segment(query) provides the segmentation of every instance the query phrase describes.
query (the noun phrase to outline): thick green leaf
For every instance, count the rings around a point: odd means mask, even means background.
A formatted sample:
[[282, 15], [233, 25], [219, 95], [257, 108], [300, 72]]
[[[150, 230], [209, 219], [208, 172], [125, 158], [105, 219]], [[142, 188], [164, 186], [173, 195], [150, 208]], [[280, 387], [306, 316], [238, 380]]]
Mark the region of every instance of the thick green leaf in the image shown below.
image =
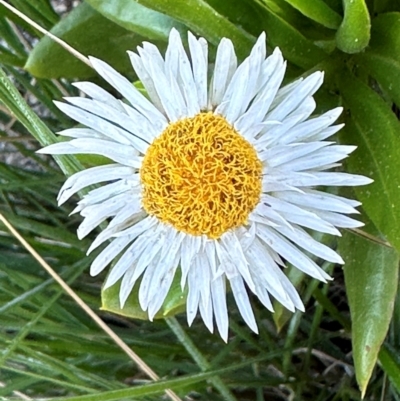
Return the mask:
[[[2, 214], [6, 217], [9, 222], [17, 229], [26, 231], [35, 234], [35, 236], [40, 237], [59, 242], [60, 244], [64, 244], [65, 246], [74, 247], [80, 250], [87, 248], [88, 245], [87, 240], [81, 241], [76, 237], [76, 235], [60, 227], [56, 227], [33, 220], [8, 213], [3, 212]], [[41, 184], [35, 184], [38, 186]]]
[[[26, 22], [7, 8], [1, 4], [0, 5], [0, 19], [3, 19], [8, 18], [6, 19], [15, 23], [19, 26], [21, 27], [34, 37], [39, 36], [40, 38], [40, 36], [39, 32], [28, 23]], [[49, 26], [49, 30], [51, 28], [52, 24]], [[18, 7], [18, 10], [23, 11], [19, 9]]]
[[[85, 55], [92, 55], [104, 60], [122, 72], [132, 72], [126, 50], [131, 50], [144, 41], [144, 37], [125, 29], [104, 17], [86, 3], [82, 3], [56, 25], [51, 32], [62, 39]], [[51, 78], [67, 77], [72, 78], [82, 78], [97, 75], [94, 71], [70, 54], [59, 45], [47, 37], [43, 37], [30, 54], [25, 67], [29, 72], [38, 77]]]
[[339, 250], [346, 263], [344, 267], [345, 281], [352, 322], [352, 336], [353, 356], [357, 381], [363, 396], [364, 395], [378, 357], [379, 350], [386, 336], [392, 316], [395, 297], [397, 292], [399, 257], [394, 249], [369, 240], [347, 231], [339, 241]]
[[[26, 128], [35, 139], [38, 140], [41, 145], [44, 146], [57, 142], [56, 137], [36, 114], [32, 110], [28, 105], [17, 89], [9, 79], [0, 67], [0, 100]], [[64, 156], [54, 156], [55, 160], [66, 175], [70, 175], [82, 169], [80, 163], [72, 155], [68, 155]]]
[[399, 351], [396, 350], [389, 344], [384, 343], [379, 353], [379, 361], [383, 369], [389, 378], [391, 383], [396, 389], [400, 394], [400, 358]]
[[145, 6], [165, 14], [175, 19], [188, 26], [195, 34], [203, 36], [213, 45], [218, 45], [223, 36], [231, 39], [235, 46], [236, 53], [241, 60], [248, 55], [251, 47], [255, 41], [254, 37], [232, 23], [224, 16], [219, 13], [203, 0], [131, 0], [139, 3]]
[[338, 28], [341, 22], [341, 16], [330, 8], [323, 0], [314, 0], [313, 2], [309, 2], [302, 0], [284, 0], [289, 4], [295, 8], [307, 17], [313, 20], [328, 28], [334, 29]]
[[316, 46], [281, 16], [282, 12], [272, 1], [265, 0], [260, 10], [263, 14], [264, 18], [264, 24], [269, 45], [273, 47], [277, 46], [282, 50], [284, 57], [297, 66], [303, 69], [308, 69], [313, 67], [327, 56], [325, 52]]
[[12, 0], [8, 2], [16, 8], [31, 19], [46, 29], [49, 29], [58, 21], [59, 17], [54, 11], [49, 4], [42, 0]]
[[86, 0], [91, 6], [104, 16], [121, 26], [127, 29], [143, 36], [151, 40], [158, 40], [167, 41], [170, 30], [174, 27], [182, 33], [187, 31], [186, 27], [174, 19], [166, 15], [145, 7], [132, 0], [121, 0], [117, 1], [101, 0]]
[[6, 49], [1, 47], [0, 48], [0, 63], [4, 65], [14, 66], [19, 67], [23, 67], [25, 63], [25, 59], [17, 56], [12, 53]]
[[[207, 372], [183, 376], [167, 380], [162, 380], [142, 385], [137, 385], [132, 387], [116, 390], [108, 391], [104, 391], [100, 393], [68, 397], [58, 397], [46, 398], [46, 401], [110, 401], [133, 400], [135, 396], [139, 398], [146, 396], [154, 395], [169, 389], [178, 390], [178, 389], [187, 387], [189, 392], [195, 383], [201, 382], [225, 373], [229, 373], [238, 368], [239, 365], [234, 365], [234, 364], [224, 368], [211, 370]], [[164, 399], [161, 397], [157, 398], [150, 398], [153, 399]], [[247, 363], [245, 361], [242, 365]]]
[[379, 230], [397, 250], [400, 250], [400, 157], [398, 149], [400, 149], [400, 124], [393, 112], [377, 93], [356, 78], [351, 76], [348, 71], [343, 71], [338, 82], [345, 106], [349, 110], [346, 115], [346, 127], [341, 131], [340, 138], [342, 142], [357, 145], [358, 149], [349, 158], [346, 164], [350, 172], [363, 174], [375, 180], [372, 184], [354, 188], [355, 192], [368, 216]]
[[374, 9], [374, 13], [377, 14], [394, 11], [400, 11], [400, 2], [397, 0], [374, 0], [373, 3]]
[[344, 8], [344, 18], [337, 32], [336, 37], [337, 47], [344, 52], [352, 54], [354, 53], [358, 53], [364, 49], [368, 44], [370, 39], [370, 30], [371, 26], [369, 12], [364, 0], [343, 0]]
[[8, 48], [13, 50], [17, 55], [25, 60], [26, 58], [26, 50], [23, 44], [20, 39], [10, 25], [10, 21], [5, 18], [1, 18], [1, 12], [0, 14], [0, 37], [2, 37], [2, 40], [7, 43]]
[[378, 82], [382, 87], [391, 97], [396, 104], [400, 106], [400, 12], [393, 12], [380, 15], [372, 20], [371, 40], [370, 45], [364, 54], [360, 54], [358, 58], [359, 64], [369, 72]]
[[257, 7], [254, 7], [254, 4], [252, 0], [206, 0], [208, 4], [216, 10], [220, 14], [228, 18], [228, 20], [255, 36], [257, 36], [264, 30], [263, 26], [264, 24], [262, 16], [259, 12]]
[[[120, 281], [110, 288], [102, 289], [101, 298], [102, 296], [102, 309], [111, 312], [121, 315], [137, 319], [148, 320], [148, 315], [140, 306], [138, 299], [138, 295], [140, 283], [138, 282], [129, 296], [122, 310], [120, 307], [119, 297], [120, 285]], [[175, 315], [184, 311], [186, 306], [186, 291], [182, 292], [180, 284], [180, 276], [177, 274], [174, 279], [165, 301], [159, 311], [155, 316], [156, 319]]]
[[328, 6], [339, 14], [342, 14], [343, 12], [343, 1], [341, 0], [324, 0], [324, 1]]

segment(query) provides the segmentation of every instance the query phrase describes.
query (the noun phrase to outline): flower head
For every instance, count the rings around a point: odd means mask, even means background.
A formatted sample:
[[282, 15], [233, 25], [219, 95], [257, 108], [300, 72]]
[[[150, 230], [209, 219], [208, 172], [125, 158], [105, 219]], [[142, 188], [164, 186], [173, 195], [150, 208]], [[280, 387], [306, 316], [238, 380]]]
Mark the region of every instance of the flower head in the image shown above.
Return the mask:
[[278, 48], [266, 59], [265, 34], [261, 35], [248, 57], [238, 66], [231, 40], [222, 39], [218, 47], [212, 78], [208, 81], [207, 42], [188, 33], [189, 55], [185, 51], [178, 32], [172, 29], [165, 59], [152, 44], [144, 42], [137, 54], [129, 52], [132, 65], [147, 91], [150, 101], [126, 79], [104, 62], [94, 58], [90, 59], [94, 69], [126, 99], [122, 102], [94, 84], [87, 82], [74, 84], [90, 98], [74, 97], [56, 105], [66, 114], [88, 128], [72, 128], [59, 133], [74, 139], [46, 147], [40, 152], [54, 154], [94, 153], [109, 158], [114, 163], [87, 169], [68, 178], [58, 195], [60, 204], [83, 188], [93, 184], [106, 183], [83, 197], [76, 209], [85, 218], [77, 231], [81, 239], [107, 219], [108, 227], [100, 233], [90, 247], [89, 252], [105, 242], [110, 242], [92, 263], [91, 274], [96, 275], [119, 256], [105, 283], [106, 288], [121, 280], [120, 301], [122, 307], [140, 276], [139, 303], [152, 319], [164, 302], [176, 272], [180, 268], [182, 289], [188, 285], [187, 316], [190, 325], [199, 310], [207, 327], [212, 331], [214, 316], [220, 334], [226, 341], [228, 333], [228, 315], [226, 301], [226, 285], [228, 281], [242, 316], [251, 329], [258, 332], [245, 285], [271, 311], [270, 294], [291, 311], [305, 309], [296, 291], [282, 270], [285, 260], [309, 275], [322, 281], [330, 278], [308, 254], [335, 263], [344, 263], [338, 254], [312, 237], [309, 230], [338, 235], [340, 227], [350, 228], [363, 225], [345, 215], [355, 213], [359, 202], [320, 191], [319, 186], [353, 186], [370, 183], [368, 178], [330, 170], [356, 148], [325, 141], [343, 126], [333, 124], [343, 109], [337, 108], [318, 116], [311, 116], [315, 108], [313, 95], [322, 84], [323, 75], [320, 71], [281, 88], [286, 65]]

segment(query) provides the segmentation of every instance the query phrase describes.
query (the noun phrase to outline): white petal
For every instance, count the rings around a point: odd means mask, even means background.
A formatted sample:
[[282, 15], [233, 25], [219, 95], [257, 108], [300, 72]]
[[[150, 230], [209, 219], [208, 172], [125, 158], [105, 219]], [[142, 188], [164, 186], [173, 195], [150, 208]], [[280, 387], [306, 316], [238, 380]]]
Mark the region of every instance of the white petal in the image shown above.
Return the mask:
[[295, 192], [290, 192], [278, 193], [276, 196], [288, 202], [296, 204], [296, 205], [310, 207], [316, 209], [348, 214], [355, 213], [360, 213], [352, 206], [359, 206], [360, 202], [351, 200], [335, 195], [319, 191], [306, 189], [302, 194]]
[[[168, 294], [178, 266], [180, 255], [179, 249], [183, 238], [183, 234], [179, 233], [176, 239], [172, 244], [171, 252], [168, 255], [166, 260], [161, 259], [156, 269], [157, 274], [153, 278], [152, 291], [148, 293], [151, 300], [148, 307], [149, 318], [151, 319], [158, 311], [164, 302], [166, 297]], [[163, 271], [163, 274], [158, 273]]]
[[[137, 263], [137, 274], [140, 275], [142, 271], [146, 271], [145, 275], [149, 276], [148, 266], [152, 264], [155, 259], [161, 256], [161, 250], [164, 244], [165, 238], [165, 232], [164, 228], [160, 225], [156, 227], [156, 231], [152, 233], [151, 237], [145, 233], [146, 237], [148, 237], [146, 247], [143, 252], [140, 256]], [[139, 301], [141, 305], [146, 306], [141, 309], [146, 310], [149, 299], [148, 301], [147, 294], [147, 288], [146, 284], [142, 279], [142, 281], [139, 293]]]
[[[160, 69], [157, 65], [149, 64], [149, 71], [153, 80], [157, 93], [159, 97], [164, 110], [170, 122], [174, 122], [181, 118], [185, 116], [184, 104], [182, 95], [180, 92], [175, 79], [171, 74], [167, 76], [164, 71]], [[176, 93], [172, 92], [177, 89], [179, 91]], [[147, 55], [145, 51], [143, 51], [143, 55]]]
[[301, 142], [305, 141], [309, 142], [322, 140], [327, 138], [337, 132], [337, 131], [344, 126], [342, 124], [337, 126], [329, 127], [335, 122], [342, 112], [343, 108], [342, 107], [338, 107], [327, 112], [320, 116], [312, 118], [295, 126], [283, 134], [279, 139], [279, 144], [287, 144], [295, 142]]
[[201, 316], [206, 326], [212, 334], [214, 329], [213, 322], [213, 308], [212, 303], [210, 300], [205, 306], [203, 302], [199, 302], [199, 308]]
[[300, 83], [288, 96], [284, 97], [282, 101], [274, 107], [272, 111], [269, 113], [268, 118], [274, 120], [279, 120], [281, 121], [300, 105], [300, 104], [304, 102], [306, 98], [314, 94], [316, 90], [320, 87], [323, 81], [323, 73], [319, 72], [315, 72], [309, 76], [302, 81]]
[[275, 49], [274, 53], [268, 58], [263, 66], [266, 82], [265, 86], [260, 91], [248, 109], [235, 123], [235, 128], [247, 138], [247, 132], [252, 126], [261, 122], [267, 113], [277, 91], [282, 82], [286, 67], [279, 49]]
[[244, 61], [239, 67], [232, 78], [221, 102], [215, 109], [215, 114], [223, 115], [229, 123], [233, 125], [236, 121], [239, 115], [243, 112], [246, 105], [243, 101], [246, 93], [250, 77], [249, 76], [249, 62]]
[[201, 237], [197, 236], [187, 235], [183, 238], [183, 242], [181, 248], [181, 272], [182, 270], [181, 279], [181, 286], [183, 291], [185, 285], [187, 276], [189, 272], [194, 258], [200, 250], [201, 242]]
[[372, 180], [363, 176], [337, 172], [292, 172], [289, 174], [286, 172], [280, 172], [277, 170], [273, 170], [269, 172], [270, 177], [267, 176], [263, 182], [263, 190], [264, 187], [268, 190], [267, 182], [273, 186], [274, 182], [278, 181], [281, 185], [293, 187], [310, 187], [323, 185], [326, 186], [352, 186], [365, 185], [371, 183]]
[[265, 225], [257, 225], [257, 236], [295, 267], [313, 277], [325, 282], [330, 278], [323, 270], [301, 251], [273, 229], [271, 229]]
[[225, 277], [221, 276], [214, 279], [211, 283], [212, 304], [213, 306], [217, 327], [221, 337], [226, 343], [228, 338], [228, 326], [229, 328], [228, 314], [226, 300], [226, 296]]
[[128, 298], [132, 291], [136, 281], [132, 281], [131, 278], [135, 271], [135, 265], [133, 265], [129, 267], [127, 271], [124, 275], [121, 282], [120, 290], [119, 295], [120, 307], [123, 308]]
[[[146, 144], [151, 143], [154, 138], [158, 133], [143, 115], [138, 112], [137, 111], [135, 116], [131, 115], [127, 115], [126, 105], [121, 101], [121, 111], [111, 110], [108, 105], [95, 100], [84, 99], [82, 98], [66, 97], [65, 100], [74, 105], [92, 113], [119, 126], [124, 130], [130, 133], [127, 137], [131, 144], [137, 147], [142, 146], [145, 152], [147, 148]], [[144, 145], [139, 143], [144, 142]]]
[[[135, 266], [135, 274], [137, 275], [133, 282], [136, 282], [137, 277], [139, 277], [141, 273], [137, 274], [137, 262], [139, 258], [148, 245], [148, 237], [143, 235], [142, 235], [133, 242], [126, 250], [120, 258], [112, 269], [105, 283], [104, 287], [105, 289], [115, 284], [126, 272], [130, 267]], [[133, 276], [133, 270], [132, 272], [131, 281]], [[130, 238], [133, 236], [126, 236]], [[115, 241], [120, 239], [118, 237]], [[121, 237], [121, 238], [127, 238], [125, 237]]]
[[254, 332], [258, 334], [258, 329], [250, 303], [243, 281], [240, 275], [235, 277], [233, 277], [229, 280], [236, 303], [243, 318], [247, 324]]
[[215, 240], [210, 240], [206, 242], [204, 251], [205, 250], [210, 268], [211, 273], [211, 277], [216, 277], [217, 275], [216, 255], [215, 244]]
[[231, 79], [237, 67], [237, 60], [232, 42], [229, 39], [223, 38], [218, 45], [213, 76], [212, 79], [209, 96], [209, 104], [208, 108], [211, 109], [220, 104]]
[[91, 82], [76, 82], [71, 84], [76, 87], [83, 92], [92, 98], [106, 104], [114, 109], [119, 111], [123, 111], [123, 110], [118, 100], [101, 87]]
[[138, 152], [133, 147], [124, 145], [106, 140], [100, 139], [93, 139], [82, 138], [78, 139], [74, 139], [68, 142], [63, 142], [51, 145], [42, 149], [40, 153], [47, 152], [51, 154], [95, 154], [103, 156], [115, 162], [138, 169], [141, 167], [143, 158], [138, 156]]
[[156, 123], [152, 121], [150, 121], [146, 118], [139, 112], [135, 109], [129, 105], [123, 102], [120, 102], [125, 112], [129, 115], [132, 120], [132, 124], [136, 127], [131, 129], [136, 130], [137, 134], [142, 137], [146, 137], [148, 142], [153, 142], [154, 139], [159, 136], [162, 131], [167, 127], [168, 123], [160, 122]]
[[277, 265], [271, 256], [268, 248], [261, 245], [260, 241], [256, 239], [248, 251], [247, 256], [251, 265], [251, 270], [257, 285], [265, 287], [268, 292], [272, 295], [283, 305], [289, 310], [293, 312], [295, 311], [295, 307], [302, 307], [301, 299], [298, 303], [295, 298], [292, 298], [293, 292], [296, 293], [296, 290]]
[[244, 106], [243, 111], [247, 109], [250, 103], [254, 98], [266, 81], [264, 69], [265, 68], [264, 64], [266, 55], [266, 35], [263, 31], [258, 38], [255, 44], [252, 49], [250, 54], [247, 59], [249, 60], [249, 73], [250, 81], [249, 79], [247, 90], [243, 102]]
[[83, 208], [89, 205], [94, 205], [92, 204], [100, 203], [110, 198], [119, 194], [124, 193], [131, 190], [133, 186], [131, 182], [126, 179], [122, 179], [124, 180], [119, 180], [110, 184], [107, 184], [99, 188], [89, 191], [78, 203]]
[[228, 231], [221, 236], [220, 241], [225, 249], [227, 255], [229, 255], [230, 261], [235, 264], [237, 269], [245, 280], [247, 284], [252, 291], [254, 290], [254, 283], [250, 274], [247, 261], [244, 254], [240, 243], [234, 232]]
[[308, 234], [303, 230], [300, 227], [292, 226], [292, 229], [288, 229], [287, 227], [282, 226], [275, 229], [285, 236], [298, 246], [315, 255], [323, 259], [336, 264], [344, 264], [343, 259], [334, 251], [330, 248], [323, 244], [315, 240]]
[[92, 138], [105, 139], [109, 138], [106, 135], [92, 129], [88, 128], [70, 128], [72, 129], [68, 129], [58, 132], [58, 136], [59, 135], [75, 138]]
[[[211, 293], [210, 287], [211, 277], [209, 263], [205, 252], [202, 249], [195, 257], [193, 260], [193, 264], [192, 269], [196, 270], [197, 282], [197, 286], [199, 287], [200, 295], [200, 304], [203, 308], [203, 312], [209, 312], [209, 305], [211, 302]], [[212, 315], [211, 318], [207, 314], [205, 319], [209, 319], [206, 324], [209, 329], [211, 326], [209, 320], [213, 321], [212, 320]]]
[[341, 160], [347, 157], [349, 153], [350, 153], [357, 148], [354, 146], [344, 146], [339, 145], [335, 146], [330, 146], [311, 153], [303, 157], [291, 161], [279, 167], [284, 171], [310, 171], [316, 169], [324, 168], [328, 165], [329, 166], [333, 163]]
[[281, 146], [276, 146], [263, 152], [262, 159], [267, 162], [268, 167], [273, 167], [275, 168], [287, 163], [291, 162], [327, 146], [331, 145], [331, 142], [314, 142], [310, 143], [305, 143], [293, 144]]
[[198, 101], [199, 106], [201, 110], [205, 110], [207, 106], [207, 69], [208, 65], [207, 54], [204, 58], [204, 49], [207, 53], [207, 42], [201, 38], [197, 41], [193, 34], [189, 30], [188, 34], [188, 38], [190, 51], [192, 63], [193, 77], [195, 82], [196, 90]]
[[164, 111], [159, 97], [155, 88], [154, 83], [150, 75], [147, 70], [144, 66], [143, 62], [140, 57], [135, 53], [128, 51], [128, 54], [133, 67], [139, 79], [144, 86], [150, 98], [159, 111], [163, 112]]
[[177, 82], [181, 90], [185, 100], [186, 104], [186, 116], [189, 117], [196, 115], [200, 112], [200, 108], [197, 96], [197, 91], [189, 59], [183, 47], [181, 39], [179, 34], [177, 30], [172, 30], [171, 35], [177, 36], [173, 47], [177, 53], [178, 71]]
[[[121, 258], [118, 262], [112, 269], [104, 285], [103, 289], [106, 289], [114, 285], [130, 268], [132, 272], [133, 272], [136, 266], [136, 265], [135, 261], [130, 261], [126, 258], [123, 259]], [[132, 283], [132, 288], [133, 286], [136, 283]], [[126, 252], [125, 254], [122, 256], [125, 256]]]
[[161, 252], [159, 251], [156, 253], [154, 253], [154, 256], [146, 267], [140, 284], [139, 293], [138, 297], [140, 306], [144, 311], [148, 309], [148, 306], [150, 301], [149, 294], [149, 290], [152, 284], [153, 278], [157, 271], [157, 265], [160, 260], [161, 256]]
[[[266, 205], [271, 207], [282, 215], [287, 221], [299, 224], [299, 221], [303, 222], [300, 225], [322, 232], [329, 233], [335, 235], [340, 235], [340, 232], [334, 228], [331, 224], [327, 223], [316, 215], [316, 214], [285, 201], [285, 195], [288, 191], [285, 191], [272, 194], [275, 196], [263, 195], [262, 200]], [[259, 213], [263, 216], [263, 210], [262, 206], [258, 206], [253, 213]]]
[[[266, 125], [261, 132], [255, 144], [256, 149], [265, 149], [282, 144], [282, 138], [284, 138], [285, 134], [305, 120], [308, 119], [315, 109], [316, 104], [313, 98], [309, 97], [301, 104], [289, 115], [282, 120], [281, 124], [275, 124], [271, 126]], [[270, 117], [270, 112], [266, 117], [264, 121], [266, 124], [271, 121], [281, 121]]]
[[108, 165], [94, 167], [77, 173], [68, 178], [60, 190], [58, 198], [59, 205], [63, 204], [68, 199], [74, 194], [86, 187], [90, 185], [106, 181], [111, 181], [126, 178], [128, 178], [134, 174], [135, 170], [130, 167], [121, 166], [118, 164], [112, 164]]
[[93, 57], [89, 57], [91, 63], [93, 67], [105, 80], [122, 94], [131, 104], [134, 107], [142, 113], [150, 121], [157, 121], [161, 124], [165, 124], [165, 118], [150, 101], [149, 101], [124, 77], [106, 63]]
[[116, 256], [130, 243], [131, 237], [128, 236], [115, 239], [95, 258], [91, 265], [90, 270], [90, 275], [94, 276], [98, 274], [103, 271], [106, 266], [113, 261]]
[[344, 228], [355, 228], [364, 226], [364, 223], [360, 222], [342, 214], [317, 210], [314, 209], [313, 212], [317, 215], [322, 219], [337, 227]]
[[199, 273], [197, 267], [194, 262], [192, 267], [188, 273], [188, 293], [186, 309], [187, 309], [187, 317], [188, 325], [191, 325], [196, 315], [199, 306], [200, 296], [200, 285], [198, 278]]
[[54, 102], [59, 109], [78, 122], [100, 132], [114, 141], [127, 145], [133, 145], [138, 150], [142, 152], [146, 151], [148, 145], [140, 139], [114, 124], [113, 124], [102, 118], [77, 107], [60, 102]]
[[132, 197], [127, 194], [121, 194], [109, 199], [105, 202], [99, 205], [94, 205], [86, 207], [81, 214], [82, 216], [86, 216], [82, 223], [80, 225], [77, 231], [77, 235], [79, 239], [83, 238], [102, 222], [108, 218], [117, 214], [126, 204], [128, 202], [130, 203], [132, 214], [139, 212], [141, 209], [140, 203], [132, 206]]

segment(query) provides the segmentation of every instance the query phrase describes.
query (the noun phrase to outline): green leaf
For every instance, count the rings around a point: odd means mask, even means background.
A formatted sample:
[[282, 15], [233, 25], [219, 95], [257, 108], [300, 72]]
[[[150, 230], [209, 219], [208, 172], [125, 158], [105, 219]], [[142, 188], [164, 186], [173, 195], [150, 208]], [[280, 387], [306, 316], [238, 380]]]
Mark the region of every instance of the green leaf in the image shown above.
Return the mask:
[[[148, 320], [148, 316], [147, 312], [143, 311], [139, 303], [138, 296], [140, 284], [138, 281], [130, 294], [123, 308], [121, 309], [119, 300], [120, 282], [119, 282], [114, 285], [106, 289], [103, 288], [101, 293], [102, 303], [102, 309], [111, 312], [121, 315], [137, 319]], [[186, 291], [182, 292], [180, 284], [180, 275], [176, 273], [167, 296], [162, 306], [159, 311], [155, 316], [155, 319], [164, 318], [169, 316], [173, 316], [184, 311], [186, 307]]]
[[390, 344], [385, 343], [381, 348], [379, 355], [379, 361], [383, 369], [389, 378], [391, 383], [396, 389], [400, 394], [400, 360], [399, 351], [395, 350]]
[[341, 0], [324, 0], [325, 3], [332, 9], [337, 12], [337, 13], [342, 14], [343, 10], [343, 1]]
[[327, 57], [326, 53], [315, 45], [305, 37], [295, 28], [291, 25], [280, 15], [280, 11], [275, 4], [269, 1], [265, 1], [262, 8], [259, 10], [263, 13], [265, 29], [270, 46], [274, 47], [277, 46], [282, 50], [284, 57], [294, 64], [304, 69], [310, 69], [322, 60]]
[[1, 12], [0, 15], [0, 35], [5, 43], [6, 42], [10, 50], [12, 49], [18, 56], [26, 60], [26, 50], [23, 44], [20, 39], [14, 31], [10, 25], [10, 21], [6, 18], [1, 18]]
[[195, 34], [203, 36], [213, 45], [218, 45], [220, 41], [223, 37], [228, 37], [234, 43], [236, 52], [239, 58], [242, 59], [248, 56], [250, 49], [255, 42], [255, 38], [229, 21], [226, 17], [220, 14], [203, 0], [131, 0], [169, 16], [188, 26]]
[[137, 33], [151, 40], [161, 40], [167, 42], [170, 30], [175, 27], [180, 33], [184, 33], [188, 30], [185, 26], [174, 19], [166, 15], [145, 7], [132, 0], [120, 0], [116, 2], [105, 0], [86, 0], [93, 8], [107, 18], [126, 29]]
[[12, 53], [6, 49], [0, 46], [0, 63], [6, 65], [14, 66], [19, 67], [23, 67], [25, 63], [25, 59], [17, 56]]
[[[57, 142], [56, 137], [36, 114], [32, 110], [28, 105], [17, 89], [9, 79], [0, 67], [0, 100], [25, 127], [36, 140], [43, 146], [49, 145]], [[55, 156], [54, 158], [62, 170], [66, 175], [70, 175], [81, 170], [82, 168], [76, 158], [70, 155], [64, 156]]]
[[354, 53], [358, 53], [364, 49], [368, 44], [370, 39], [370, 30], [371, 26], [369, 12], [364, 0], [343, 0], [344, 8], [344, 18], [337, 32], [336, 37], [337, 47], [344, 52], [352, 54]]
[[352, 322], [352, 346], [357, 381], [363, 397], [376, 363], [380, 348], [386, 336], [392, 316], [395, 297], [397, 291], [399, 256], [394, 249], [369, 240], [365, 238], [346, 231], [339, 240], [339, 250], [346, 263], [344, 267], [345, 281]]
[[[35, 236], [40, 237], [59, 242], [61, 244], [74, 247], [80, 250], [86, 249], [88, 245], [88, 240], [81, 241], [77, 238], [75, 234], [65, 230], [64, 228], [56, 227], [35, 221], [26, 217], [22, 217], [8, 213], [3, 212], [3, 214], [16, 229], [25, 231], [30, 232], [35, 234]], [[38, 186], [41, 184], [35, 184]]]
[[246, 31], [255, 36], [258, 36], [263, 30], [264, 23], [262, 16], [254, 5], [251, 0], [228, 0], [230, 1], [222, 0], [207, 0], [207, 3], [212, 7], [220, 14], [226, 17], [234, 24], [241, 27]]
[[50, 29], [57, 21], [59, 17], [54, 11], [49, 4], [44, 1], [40, 0], [11, 0], [12, 5], [24, 14], [46, 29]]
[[376, 227], [386, 236], [388, 240], [396, 249], [400, 251], [400, 155], [398, 151], [400, 147], [400, 124], [396, 117], [389, 107], [378, 94], [347, 71], [343, 71], [340, 75], [338, 82], [345, 106], [350, 110], [346, 115], [346, 124], [340, 135], [341, 141], [358, 146], [357, 150], [349, 158], [346, 165], [351, 172], [365, 175], [375, 180], [372, 184], [354, 188], [356, 195], [363, 204], [363, 208]]
[[[65, 18], [55, 25], [51, 32], [65, 41], [83, 54], [97, 57], [107, 62], [120, 71], [133, 73], [126, 50], [131, 50], [144, 41], [144, 37], [123, 28], [103, 16], [86, 3], [82, 3], [77, 7]], [[49, 78], [65, 77], [70, 78], [84, 78], [96, 75], [95, 71], [77, 59], [48, 37], [43, 37], [30, 54], [25, 67], [30, 73], [38, 77]]]
[[118, 390], [104, 391], [100, 393], [68, 397], [58, 397], [46, 398], [46, 401], [118, 401], [128, 399], [133, 399], [133, 397], [143, 397], [159, 393], [168, 389], [179, 390], [177, 389], [188, 387], [187, 391], [192, 388], [195, 383], [207, 380], [220, 374], [231, 372], [237, 367], [234, 364], [225, 368], [213, 370], [206, 372], [189, 375], [167, 380], [162, 380], [147, 384], [135, 386]]
[[400, 11], [400, 2], [397, 0], [375, 0], [373, 1], [374, 5], [374, 11], [375, 15], [387, 12], [396, 11]]
[[377, 80], [382, 87], [391, 97], [396, 104], [400, 106], [400, 12], [393, 12], [377, 16], [372, 22], [371, 39], [370, 45], [364, 54], [360, 54], [358, 58], [358, 63], [367, 70], [369, 74]]
[[302, 0], [284, 0], [299, 11], [305, 16], [322, 25], [328, 28], [334, 29], [338, 28], [340, 24], [342, 19], [340, 15], [331, 9], [326, 3], [321, 0], [314, 0], [313, 2], [309, 2]]

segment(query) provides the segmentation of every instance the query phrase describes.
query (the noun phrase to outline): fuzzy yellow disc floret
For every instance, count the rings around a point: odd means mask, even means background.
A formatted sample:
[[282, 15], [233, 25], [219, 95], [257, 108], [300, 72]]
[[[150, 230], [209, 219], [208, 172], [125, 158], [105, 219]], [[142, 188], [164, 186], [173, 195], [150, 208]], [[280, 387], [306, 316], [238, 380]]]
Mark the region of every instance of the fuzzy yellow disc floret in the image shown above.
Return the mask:
[[230, 229], [246, 224], [249, 214], [259, 202], [262, 189], [262, 165], [253, 146], [230, 125], [224, 117], [209, 112], [199, 114], [194, 117], [182, 119], [169, 125], [159, 137], [155, 139], [146, 152], [140, 172], [140, 176], [143, 189], [143, 207], [150, 215], [154, 215], [162, 222], [171, 224], [176, 229], [195, 236], [203, 234], [214, 240]]

